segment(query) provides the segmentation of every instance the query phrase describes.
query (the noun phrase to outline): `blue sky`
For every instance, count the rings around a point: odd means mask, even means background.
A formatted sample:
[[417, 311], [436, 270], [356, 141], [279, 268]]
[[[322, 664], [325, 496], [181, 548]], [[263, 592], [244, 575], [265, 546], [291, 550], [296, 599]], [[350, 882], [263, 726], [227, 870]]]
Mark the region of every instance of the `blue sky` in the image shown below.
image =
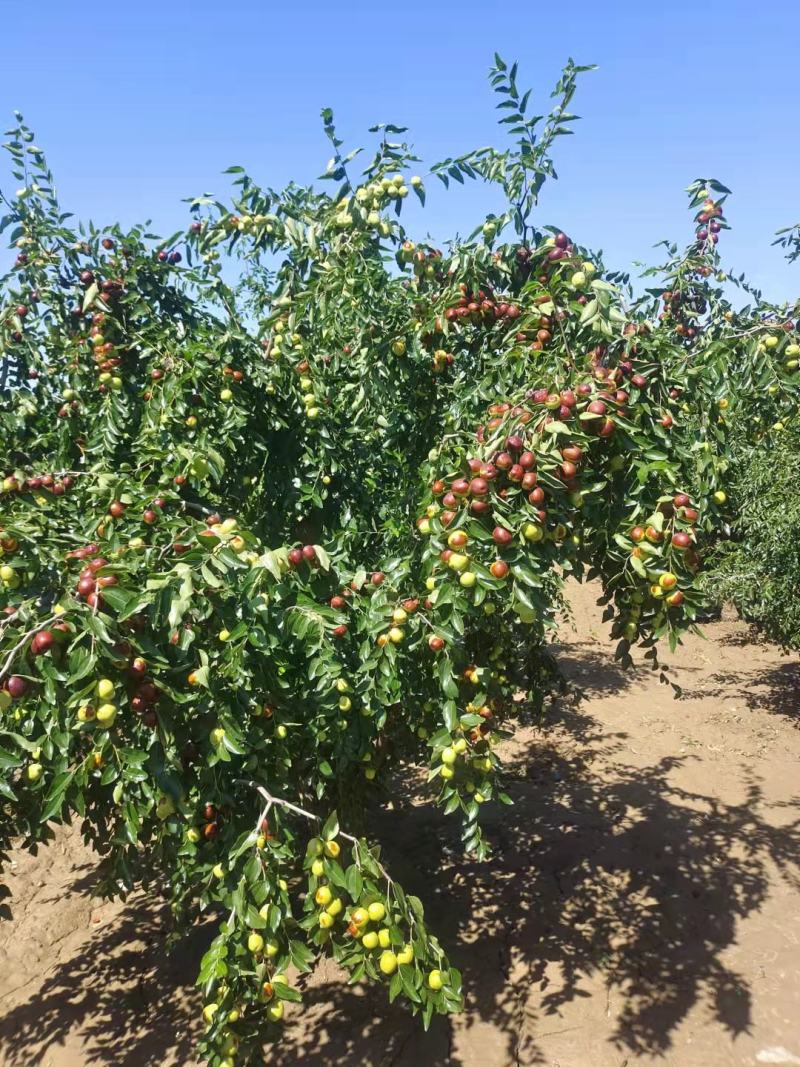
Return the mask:
[[[77, 6], [54, 0], [6, 8], [0, 47], [0, 116], [21, 109], [48, 153], [65, 207], [95, 221], [152, 219], [159, 230], [170, 233], [185, 223], [183, 197], [208, 190], [222, 196], [229, 187], [223, 168], [239, 163], [266, 185], [315, 178], [329, 156], [319, 120], [319, 108], [331, 105], [348, 146], [364, 143], [366, 126], [382, 120], [407, 125], [418, 153], [430, 162], [502, 138], [485, 76], [495, 51], [520, 62], [520, 85], [530, 85], [543, 107], [566, 57], [600, 66], [582, 78], [574, 108], [583, 118], [574, 137], [561, 139], [556, 156], [560, 181], [545, 189], [537, 220], [560, 226], [583, 244], [605, 251], [607, 265], [624, 269], [653, 257], [656, 239], [688, 237], [683, 189], [695, 177], [716, 176], [734, 191], [728, 212], [734, 233], [723, 236], [725, 257], [777, 301], [800, 293], [800, 264], [790, 267], [770, 244], [774, 230], [800, 220], [800, 86], [791, 54], [800, 33], [800, 9], [795, 0], [628, 2], [550, 4], [509, 0], [497, 5], [447, 0], [364, 3], [175, 0]], [[423, 226], [439, 239], [470, 228], [494, 204], [479, 185], [449, 195], [431, 182]]]

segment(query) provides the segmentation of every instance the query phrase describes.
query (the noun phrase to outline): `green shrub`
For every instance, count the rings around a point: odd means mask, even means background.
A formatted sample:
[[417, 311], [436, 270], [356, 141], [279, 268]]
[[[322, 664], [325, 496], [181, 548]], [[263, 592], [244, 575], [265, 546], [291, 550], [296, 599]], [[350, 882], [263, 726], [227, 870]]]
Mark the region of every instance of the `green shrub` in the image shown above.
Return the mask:
[[758, 446], [745, 449], [731, 466], [733, 481], [731, 494], [735, 519], [731, 539], [719, 548], [715, 564], [709, 573], [709, 584], [714, 583], [719, 597], [733, 602], [743, 617], [755, 623], [771, 638], [787, 647], [800, 648], [800, 474], [800, 430], [771, 435], [769, 446], [763, 440]]

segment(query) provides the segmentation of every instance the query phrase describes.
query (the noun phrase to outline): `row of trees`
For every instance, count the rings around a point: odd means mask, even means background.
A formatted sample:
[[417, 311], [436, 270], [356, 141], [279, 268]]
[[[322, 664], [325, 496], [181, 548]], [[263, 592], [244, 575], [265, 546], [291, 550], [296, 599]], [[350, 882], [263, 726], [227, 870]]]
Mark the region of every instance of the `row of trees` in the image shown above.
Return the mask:
[[[465, 850], [486, 855], [479, 814], [484, 803], [508, 803], [496, 747], [520, 711], [542, 701], [548, 677], [543, 657], [567, 577], [598, 578], [621, 660], [637, 645], [656, 665], [658, 642], [673, 646], [716, 599], [704, 562], [731, 535], [730, 465], [742, 452], [770, 455], [797, 414], [799, 378], [793, 317], [742, 286], [749, 305], [734, 310], [719, 259], [727, 189], [708, 179], [688, 189], [694, 231], [686, 249], [667, 245], [642, 297], [572, 237], [532, 219], [582, 69], [567, 65], [547, 119], [531, 117], [513, 67], [498, 58], [490, 76], [510, 142], [431, 166], [424, 179], [399, 126], [374, 127], [375, 153], [360, 173], [323, 111], [333, 157], [318, 186], [264, 189], [236, 167], [232, 203], [193, 199], [188, 227], [164, 240], [135, 228], [75, 226], [59, 206], [44, 155], [20, 118], [7, 137], [16, 194], [5, 193], [2, 224], [16, 259], [1, 284], [2, 431], [5, 470], [0, 493], [0, 848], [47, 841], [55, 823], [76, 818], [104, 858], [104, 891], [119, 895], [153, 879], [166, 884], [177, 923], [211, 912], [221, 924], [198, 975], [205, 997], [202, 1052], [212, 1065], [245, 1061], [278, 1035], [286, 1001], [301, 1000], [297, 979], [321, 953], [332, 954], [354, 980], [382, 982], [428, 1022], [461, 1006], [461, 979], [425, 922], [423, 902], [403, 892], [363, 834], [362, 811], [380, 798], [399, 759], [427, 764], [429, 794], [461, 823]], [[405, 197], [425, 198], [425, 183], [474, 180], [499, 185], [508, 207], [444, 250], [412, 240], [401, 222]]]

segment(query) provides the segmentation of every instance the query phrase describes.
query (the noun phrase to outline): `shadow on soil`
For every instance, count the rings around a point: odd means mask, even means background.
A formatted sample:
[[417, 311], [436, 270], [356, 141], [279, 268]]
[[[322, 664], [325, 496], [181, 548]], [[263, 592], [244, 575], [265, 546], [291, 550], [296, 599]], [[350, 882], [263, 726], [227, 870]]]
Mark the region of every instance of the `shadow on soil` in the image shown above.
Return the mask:
[[[372, 831], [389, 843], [385, 855], [398, 880], [425, 900], [429, 921], [463, 973], [468, 1012], [460, 1023], [480, 1041], [480, 1025], [489, 1023], [501, 1038], [485, 1067], [543, 1063], [536, 1034], [558, 1027], [561, 1005], [587, 994], [582, 986], [591, 975], [619, 991], [624, 1005], [612, 1039], [622, 1055], [669, 1054], [672, 1033], [694, 1003], [701, 999], [732, 1036], [749, 1030], [752, 994], [745, 979], [723, 963], [725, 950], [735, 942], [737, 921], [758, 910], [766, 896], [771, 863], [796, 884], [800, 836], [796, 809], [766, 812], [759, 778], [751, 776], [743, 803], [732, 805], [675, 787], [672, 773], [690, 757], [670, 758], [636, 769], [622, 763], [624, 735], [611, 736], [579, 708], [560, 709], [555, 727], [537, 731], [524, 753], [519, 746], [509, 769], [514, 807], [486, 810], [486, 830], [495, 847], [494, 858], [482, 865], [458, 860], [457, 827], [429, 806], [413, 807], [408, 796], [372, 818]], [[123, 1067], [162, 1062], [190, 1063], [200, 1002], [190, 987], [211, 930], [194, 929], [175, 956], [163, 955], [166, 912], [138, 901], [111, 925], [94, 933], [83, 956], [56, 965], [28, 1003], [7, 1013], [0, 1023], [0, 1042], [10, 1067], [44, 1062], [40, 1052], [78, 1023], [89, 1038], [85, 1062]], [[287, 1025], [286, 1042], [267, 1055], [274, 1065], [457, 1065], [449, 1021], [437, 1020], [427, 1036], [399, 1005], [389, 1006], [382, 991], [345, 987], [326, 969], [308, 985], [302, 1022]], [[618, 680], [612, 664], [608, 676], [593, 674], [595, 688], [613, 689]]]
[[760, 709], [785, 717], [800, 725], [800, 665], [794, 658], [769, 669], [749, 672], [716, 674], [711, 675], [703, 687], [703, 695], [711, 698], [724, 696], [735, 690], [737, 701], [741, 701], [749, 710]]
[[[558, 718], [568, 743], [551, 742], [549, 734], [512, 768], [514, 807], [487, 812], [486, 831], [495, 846], [494, 858], [485, 864], [442, 861], [458, 845], [451, 825], [432, 809], [407, 807], [376, 820], [392, 869], [407, 889], [426, 899], [428, 918], [463, 974], [467, 999], [466, 1027], [490, 1024], [502, 1033], [505, 1045], [486, 1066], [545, 1063], [536, 1046], [536, 1032], [558, 1028], [561, 1005], [585, 995], [584, 978], [598, 973], [621, 993], [625, 1004], [612, 1039], [622, 1054], [669, 1054], [672, 1032], [696, 1001], [702, 1000], [730, 1035], [748, 1032], [752, 997], [746, 981], [722, 962], [725, 949], [736, 941], [736, 921], [759, 909], [768, 891], [770, 863], [797, 886], [800, 826], [796, 808], [775, 813], [765, 822], [760, 781], [752, 775], [742, 804], [732, 805], [675, 787], [670, 776], [688, 757], [666, 759], [641, 769], [614, 762], [613, 773], [600, 781], [589, 766], [594, 757], [607, 757], [623, 741], [598, 733], [594, 719], [570, 710]], [[306, 1000], [315, 1017], [313, 1028], [297, 1034], [275, 1055], [275, 1064], [454, 1064], [449, 1024], [440, 1020], [424, 1038], [375, 992], [359, 993], [330, 982], [310, 990]]]
[[[0, 1061], [12, 1067], [30, 1067], [51, 1062], [47, 1050], [59, 1045], [70, 1030], [80, 1028], [88, 1046], [82, 1050], [80, 1063], [136, 1067], [161, 1063], [169, 1052], [176, 1064], [192, 1064], [201, 1004], [192, 987], [202, 955], [215, 932], [207, 926], [192, 929], [176, 951], [167, 955], [164, 944], [169, 928], [169, 909], [159, 901], [149, 905], [138, 893], [124, 911], [106, 926], [94, 930], [81, 953], [54, 966], [28, 1002], [0, 1015]], [[90, 892], [96, 875], [80, 878], [82, 891]], [[77, 882], [71, 891], [81, 891]]]

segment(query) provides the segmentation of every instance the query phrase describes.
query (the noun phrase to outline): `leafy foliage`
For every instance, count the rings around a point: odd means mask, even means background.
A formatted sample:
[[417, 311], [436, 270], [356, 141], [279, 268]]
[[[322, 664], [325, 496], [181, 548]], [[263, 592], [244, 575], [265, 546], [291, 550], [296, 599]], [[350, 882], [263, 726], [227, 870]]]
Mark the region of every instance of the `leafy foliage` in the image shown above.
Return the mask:
[[733, 464], [732, 498], [736, 513], [730, 539], [721, 543], [709, 565], [709, 583], [713, 583], [715, 596], [733, 601], [744, 617], [756, 623], [771, 638], [789, 648], [800, 649], [800, 545], [796, 533], [800, 519], [800, 506], [795, 489], [800, 477], [800, 439], [796, 427], [770, 448], [743, 448]]
[[321, 118], [334, 153], [317, 187], [263, 188], [236, 166], [230, 207], [205, 196], [190, 200], [189, 228], [162, 240], [143, 229], [76, 227], [59, 206], [44, 156], [20, 117], [6, 143], [18, 192], [5, 197], [2, 223], [17, 259], [2, 281], [3, 388], [0, 427], [6, 450], [0, 507], [0, 684], [0, 848], [47, 841], [54, 823], [75, 818], [105, 857], [105, 892], [119, 894], [155, 877], [167, 881], [177, 922], [211, 912], [221, 923], [198, 977], [206, 998], [202, 1052], [213, 1065], [260, 1058], [262, 1042], [279, 1037], [284, 1002], [300, 1000], [297, 977], [328, 952], [357, 980], [380, 981], [423, 1019], [460, 1008], [462, 980], [425, 924], [423, 903], [403, 892], [363, 834], [363, 812], [399, 759], [427, 762], [429, 792], [459, 819], [466, 851], [486, 855], [479, 815], [486, 802], [508, 803], [496, 745], [513, 727], [516, 694], [538, 707], [549, 675], [541, 652], [554, 627], [565, 577], [597, 577], [622, 662], [637, 645], [656, 666], [659, 640], [673, 647], [708, 607], [702, 556], [727, 534], [732, 516], [724, 489], [735, 448], [763, 449], [797, 407], [799, 379], [788, 314], [759, 302], [734, 312], [716, 253], [727, 189], [709, 179], [688, 189], [696, 233], [684, 252], [668, 244], [652, 288], [638, 300], [586, 248], [530, 219], [544, 181], [555, 174], [550, 150], [576, 117], [568, 111], [582, 67], [567, 65], [548, 118], [531, 116], [514, 67], [497, 58], [491, 77], [512, 142], [502, 151], [486, 148], [430, 168], [444, 183], [478, 178], [500, 185], [508, 207], [444, 250], [411, 241], [401, 223], [404, 198], [425, 193], [400, 126], [374, 126], [375, 152], [346, 151], [327, 108]]

